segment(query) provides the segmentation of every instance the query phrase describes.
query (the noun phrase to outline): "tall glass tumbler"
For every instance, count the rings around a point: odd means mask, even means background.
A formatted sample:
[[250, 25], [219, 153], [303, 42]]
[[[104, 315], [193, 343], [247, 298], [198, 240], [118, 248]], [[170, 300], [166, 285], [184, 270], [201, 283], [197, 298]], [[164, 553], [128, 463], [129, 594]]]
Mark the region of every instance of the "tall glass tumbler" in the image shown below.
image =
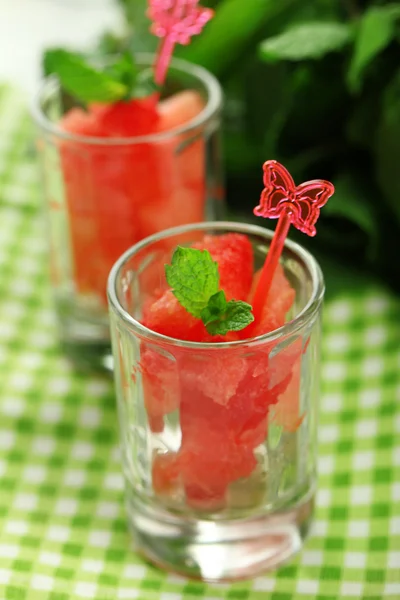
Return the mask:
[[[212, 219], [220, 218], [223, 201], [219, 136], [222, 95], [218, 82], [208, 71], [181, 60], [174, 60], [169, 72], [155, 133], [146, 136], [146, 100], [135, 116], [141, 123], [133, 122], [132, 113], [125, 113], [122, 104], [117, 110], [105, 111], [100, 107], [91, 111], [92, 121], [71, 98], [63, 93], [55, 78], [45, 80], [34, 107], [34, 117], [38, 125], [38, 147], [42, 166], [44, 189], [49, 218], [51, 273], [62, 341], [69, 354], [80, 367], [110, 366], [111, 357], [106, 296], [107, 277], [113, 264], [124, 251], [145, 237], [170, 227]], [[149, 74], [155, 57], [141, 54], [136, 60], [141, 69]], [[119, 132], [120, 137], [103, 137], [103, 125]], [[127, 137], [130, 127], [143, 129], [143, 136]]]
[[223, 222], [192, 225], [173, 229], [151, 237], [134, 246], [117, 261], [110, 274], [108, 289], [121, 440], [122, 462], [125, 480], [128, 519], [138, 550], [155, 563], [185, 575], [215, 581], [252, 577], [285, 561], [301, 548], [311, 523], [316, 489], [316, 451], [319, 384], [320, 322], [324, 291], [322, 272], [311, 254], [295, 243], [286, 241], [281, 265], [296, 295], [288, 323], [278, 329], [256, 338], [228, 343], [196, 343], [165, 337], [141, 325], [142, 315], [149, 305], [149, 299], [163, 280], [164, 268], [176, 246], [191, 244], [207, 233], [214, 235], [235, 232], [247, 235], [253, 246], [256, 271], [262, 266], [272, 237], [272, 231], [251, 225]]

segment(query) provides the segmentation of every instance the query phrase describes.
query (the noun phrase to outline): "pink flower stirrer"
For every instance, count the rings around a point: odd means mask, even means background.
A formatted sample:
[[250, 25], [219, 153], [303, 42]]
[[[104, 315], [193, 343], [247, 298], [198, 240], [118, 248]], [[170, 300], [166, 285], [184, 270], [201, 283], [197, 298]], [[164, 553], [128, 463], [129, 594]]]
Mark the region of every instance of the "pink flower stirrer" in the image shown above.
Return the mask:
[[165, 81], [166, 76], [175, 46], [178, 43], [184, 45], [189, 44], [192, 36], [200, 33], [205, 25], [212, 17], [214, 13], [211, 9], [200, 7], [198, 5], [199, 0], [149, 0], [148, 16], [153, 22], [151, 30], [161, 41], [156, 60], [155, 67], [155, 81], [157, 85], [162, 85]]
[[276, 161], [270, 160], [263, 164], [265, 188], [261, 195], [260, 203], [254, 210], [254, 215], [275, 219], [279, 219], [253, 300], [253, 313], [256, 321], [261, 317], [263, 308], [268, 296], [276, 269], [279, 262], [286, 238], [291, 224], [301, 231], [311, 236], [316, 236], [315, 224], [320, 214], [320, 209], [334, 193], [334, 187], [330, 182], [322, 180], [315, 180], [306, 182], [296, 187], [292, 177], [285, 167]]

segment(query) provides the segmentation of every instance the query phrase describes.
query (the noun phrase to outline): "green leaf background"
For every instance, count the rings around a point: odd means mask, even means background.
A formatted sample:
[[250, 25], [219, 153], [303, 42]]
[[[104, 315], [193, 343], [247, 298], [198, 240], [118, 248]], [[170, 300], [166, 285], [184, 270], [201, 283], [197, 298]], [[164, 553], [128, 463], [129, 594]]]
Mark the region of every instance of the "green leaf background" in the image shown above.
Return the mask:
[[[261, 166], [266, 159], [274, 158], [284, 163], [292, 172], [297, 182], [312, 178], [326, 178], [336, 183], [337, 193], [321, 213], [317, 237], [310, 242], [304, 235], [300, 237], [302, 243], [340, 263], [382, 275], [400, 290], [400, 264], [392, 259], [400, 237], [400, 3], [389, 0], [203, 0], [202, 4], [216, 9], [215, 17], [189, 46], [178, 48], [177, 55], [206, 67], [218, 77], [225, 91], [224, 146], [228, 201], [230, 216], [252, 220], [251, 213], [262, 187]], [[154, 50], [158, 42], [148, 32], [149, 23], [145, 13], [148, 0], [117, 0], [126, 16], [127, 34], [122, 43], [134, 50]]]
[[288, 29], [281, 34], [266, 40], [260, 45], [260, 57], [266, 61], [281, 61], [279, 60], [300, 61], [321, 58], [330, 52], [337, 51], [350, 42], [351, 38], [351, 27], [345, 23], [331, 22], [316, 22], [298, 24]]

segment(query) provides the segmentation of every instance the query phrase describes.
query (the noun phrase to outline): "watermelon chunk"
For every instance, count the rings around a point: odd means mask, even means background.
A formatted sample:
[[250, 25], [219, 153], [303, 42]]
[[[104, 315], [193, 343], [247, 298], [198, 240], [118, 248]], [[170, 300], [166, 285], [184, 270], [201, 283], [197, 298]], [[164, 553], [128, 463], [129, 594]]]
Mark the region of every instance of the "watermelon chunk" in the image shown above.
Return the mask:
[[202, 341], [207, 334], [204, 326], [202, 322], [191, 315], [183, 308], [173, 294], [171, 290], [166, 290], [160, 298], [144, 307], [142, 322], [148, 328], [158, 333], [175, 338], [190, 341]]
[[163, 454], [157, 453], [153, 456], [152, 467], [152, 482], [153, 488], [156, 494], [170, 496], [178, 486], [179, 483], [180, 473], [178, 458], [177, 454], [172, 452], [168, 452]]
[[[207, 357], [203, 360], [198, 360], [190, 354], [183, 353], [176, 357], [178, 366], [181, 390], [173, 393], [174, 397], [202, 388], [207, 397], [222, 405], [226, 405], [234, 394], [247, 369], [246, 362], [242, 357], [221, 356], [216, 360], [212, 357]], [[208, 333], [201, 320], [195, 318], [182, 307], [171, 291], [167, 289], [164, 293], [157, 294], [153, 301], [146, 302], [143, 309], [142, 323], [148, 328], [166, 336], [189, 341], [210, 342], [238, 339], [235, 334], [229, 334], [224, 338], [220, 336], [213, 337]], [[252, 264], [252, 247], [247, 237], [242, 235], [230, 234], [218, 237], [206, 236], [196, 247], [209, 249], [214, 259], [218, 261], [221, 282], [230, 298], [236, 293], [244, 299], [247, 295], [251, 286]], [[142, 370], [144, 374], [144, 388], [145, 400], [150, 426], [153, 431], [163, 431], [163, 417], [177, 407], [164, 397], [171, 383], [171, 363], [163, 363], [161, 355], [156, 359], [153, 353], [143, 352], [141, 359]], [[237, 273], [242, 279], [232, 279], [232, 273]], [[178, 388], [175, 379], [173, 389]]]
[[286, 347], [274, 356], [271, 362], [272, 383], [276, 386], [281, 385], [282, 379], [286, 378], [287, 384], [284, 388], [280, 390], [278, 402], [273, 408], [271, 414], [271, 421], [275, 424], [283, 427], [284, 430], [292, 433], [296, 431], [303, 422], [304, 416], [301, 412], [300, 399], [302, 358], [307, 348], [309, 340], [303, 347], [303, 338], [297, 337]]
[[206, 235], [202, 241], [193, 245], [193, 247], [209, 251], [214, 261], [218, 262], [218, 268], [220, 276], [220, 288], [224, 290], [228, 300], [247, 300], [252, 285], [253, 275], [253, 250], [250, 241], [245, 235], [234, 233], [227, 234], [218, 236]]
[[[300, 413], [300, 378], [302, 349], [301, 339], [297, 339], [286, 348], [278, 353], [269, 363], [269, 371], [272, 385], [279, 389], [279, 393], [276, 398], [276, 404], [272, 410], [272, 419], [275, 424], [280, 425], [287, 431], [292, 432], [296, 431], [303, 419]], [[264, 308], [260, 322], [255, 324], [252, 334], [257, 335], [267, 333], [284, 325], [287, 314], [292, 307], [295, 299], [295, 292], [289, 283], [280, 264], [278, 264], [272, 284], [267, 303]], [[251, 302], [261, 274], [261, 269], [255, 276], [249, 300]]]
[[144, 99], [133, 99], [129, 101], [119, 102], [112, 104], [90, 104], [89, 111], [90, 118], [94, 118], [100, 130], [107, 137], [130, 137], [149, 135], [158, 131], [160, 118], [156, 108], [157, 101], [156, 97], [152, 96]]
[[182, 442], [180, 452], [181, 459], [180, 463], [182, 479], [187, 501], [192, 507], [214, 509], [224, 505], [227, 489], [230, 483], [238, 478], [248, 476], [257, 465], [251, 447], [237, 446], [232, 425], [227, 417], [230, 412], [235, 410], [235, 395], [227, 406], [218, 404], [203, 394], [200, 386], [183, 390], [180, 412], [182, 435]]
[[[156, 467], [156, 486], [166, 490], [175, 489], [178, 484], [185, 494], [187, 504], [196, 509], [212, 511], [222, 509], [226, 504], [230, 484], [240, 479], [249, 477], [257, 468], [255, 449], [265, 442], [268, 432], [269, 412], [273, 410], [274, 420], [293, 432], [300, 422], [298, 411], [301, 341], [297, 341], [271, 357], [274, 343], [247, 351], [230, 349], [219, 353], [176, 352], [180, 391], [180, 419], [182, 442], [171, 468], [168, 464]], [[228, 234], [219, 236], [206, 236], [193, 247], [207, 249], [218, 264], [220, 275], [220, 285], [229, 298], [252, 300], [260, 274], [252, 275], [253, 263], [252, 247], [246, 237], [238, 234]], [[171, 292], [167, 290], [146, 309], [143, 320], [147, 326], [166, 335], [194, 341], [222, 341], [208, 335], [199, 320], [195, 319], [182, 308]], [[255, 324], [254, 335], [260, 335], [282, 326], [294, 301], [295, 293], [279, 265], [260, 322]], [[246, 338], [245, 330], [236, 336]]]
[[162, 432], [164, 427], [163, 416], [179, 408], [180, 394], [179, 377], [176, 362], [171, 355], [162, 354], [151, 349], [142, 347], [142, 354], [140, 364], [140, 371], [142, 375], [145, 404], [151, 430], [154, 432]]
[[169, 131], [180, 126], [184, 123], [189, 121], [201, 113], [204, 108], [204, 102], [200, 95], [195, 91], [191, 90], [185, 90], [174, 95], [166, 99], [161, 101], [158, 107], [159, 120], [157, 128], [159, 132]]
[[[232, 299], [243, 300], [247, 298], [251, 287], [253, 266], [253, 253], [251, 244], [246, 236], [238, 234], [228, 234], [219, 236], [206, 236], [192, 247], [209, 251], [213, 259], [217, 262], [220, 276], [220, 286], [225, 292], [228, 300]], [[163, 295], [152, 304], [147, 305], [144, 311], [142, 321], [145, 326], [159, 333], [182, 340], [202, 342], [223, 341], [225, 338], [209, 336], [202, 322], [191, 315], [181, 306], [170, 290], [166, 290]], [[228, 340], [235, 339], [229, 335]]]
[[212, 355], [204, 357], [197, 355], [184, 355], [179, 358], [179, 366], [181, 381], [184, 390], [188, 393], [192, 390], [201, 389], [204, 395], [213, 401], [223, 406], [227, 406], [230, 401], [235, 395], [241, 381], [246, 375], [248, 369], [247, 360], [239, 355], [232, 355], [227, 352], [226, 354], [220, 353], [214, 357]]
[[[268, 333], [284, 325], [287, 314], [293, 305], [295, 298], [295, 291], [291, 286], [284, 273], [282, 266], [278, 263], [273, 279], [267, 301], [264, 307], [261, 318], [258, 323], [251, 326], [251, 335], [254, 337]], [[254, 294], [261, 276], [261, 268], [254, 276], [250, 293], [247, 301], [252, 304]], [[242, 332], [242, 336], [246, 335], [247, 329]]]
[[82, 144], [69, 140], [63, 141], [61, 147], [61, 162], [70, 224], [75, 286], [79, 293], [96, 295], [104, 304], [107, 278], [113, 263], [127, 248], [145, 237], [168, 227], [203, 220], [205, 196], [205, 147], [202, 138], [187, 144], [183, 134], [154, 143], [126, 144], [107, 144], [112, 137], [124, 138], [161, 133], [184, 124], [195, 117], [205, 107], [201, 96], [195, 92], [177, 94], [156, 104], [153, 98], [117, 103], [113, 105], [90, 105], [87, 112], [77, 108], [70, 110], [61, 120], [60, 127], [69, 133], [97, 138], [98, 144]]

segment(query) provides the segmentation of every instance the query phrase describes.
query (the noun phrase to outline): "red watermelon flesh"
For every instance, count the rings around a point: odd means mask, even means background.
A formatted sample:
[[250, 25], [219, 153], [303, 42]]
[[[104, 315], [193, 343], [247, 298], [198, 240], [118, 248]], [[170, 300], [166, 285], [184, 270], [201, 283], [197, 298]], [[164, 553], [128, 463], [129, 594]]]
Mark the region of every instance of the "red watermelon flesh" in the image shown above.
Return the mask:
[[170, 290], [166, 290], [159, 299], [154, 302], [149, 302], [144, 308], [142, 320], [143, 325], [152, 330], [163, 335], [174, 338], [190, 341], [202, 341], [207, 334], [203, 323], [188, 313], [181, 305]]
[[[284, 273], [282, 266], [278, 263], [270, 290], [267, 301], [264, 307], [260, 321], [251, 325], [251, 335], [254, 337], [268, 333], [282, 326], [286, 321], [286, 315], [292, 307], [295, 299], [295, 291], [291, 286]], [[261, 276], [261, 268], [254, 276], [250, 293], [247, 301], [252, 304], [254, 294]], [[248, 330], [246, 329], [241, 332], [241, 337], [245, 338], [248, 334]]]
[[[198, 222], [204, 220], [204, 205], [206, 192], [205, 181], [205, 143], [203, 138], [196, 139], [201, 133], [200, 129], [186, 133], [180, 133], [173, 141], [167, 140], [161, 140], [157, 145], [157, 151], [160, 155], [158, 160], [162, 166], [162, 175], [172, 189], [163, 193], [168, 195], [168, 206], [166, 211], [160, 203], [160, 198], [153, 196], [146, 204], [142, 204], [140, 212], [141, 232], [142, 238], [157, 232], [175, 226]], [[175, 129], [191, 120], [201, 113], [204, 107], [204, 102], [200, 95], [194, 91], [186, 90], [160, 102], [157, 108], [158, 112], [157, 133], [161, 133]], [[170, 157], [169, 164], [165, 160], [166, 155]]]
[[112, 104], [91, 104], [89, 108], [90, 113], [95, 120], [99, 128], [104, 134], [107, 137], [125, 138], [131, 136], [139, 136], [154, 133], [158, 130], [159, 119], [160, 120], [157, 109], [157, 98], [152, 96], [144, 99], [134, 99], [127, 102], [119, 102]]
[[[229, 402], [246, 370], [246, 361], [241, 357], [219, 356], [217, 360], [212, 356], [203, 356], [199, 361], [195, 353], [182, 353], [177, 355], [181, 389], [179, 395], [202, 388], [213, 401], [223, 405]], [[201, 321], [188, 313], [180, 304], [171, 291], [168, 289], [161, 294], [156, 294], [154, 301], [146, 302], [143, 309], [142, 323], [151, 330], [166, 336], [189, 341], [208, 342], [232, 341], [239, 338], [234, 332], [224, 337], [210, 335]], [[225, 289], [228, 297], [232, 298], [236, 292], [242, 297], [246, 297], [250, 289], [253, 257], [251, 244], [246, 236], [229, 234], [218, 238], [206, 235], [203, 241], [196, 244], [197, 247], [209, 249], [214, 259], [218, 261], [221, 281], [226, 285]], [[168, 404], [159, 401], [156, 393], [152, 392], [149, 383], [144, 389], [145, 399], [150, 425], [153, 429], [162, 430], [162, 417], [170, 412]], [[142, 367], [156, 373], [158, 378], [168, 378], [168, 373], [163, 374], [163, 362], [159, 360], [155, 370], [152, 360], [148, 366], [145, 353], [141, 359]], [[236, 273], [242, 279], [232, 279], [232, 273]], [[226, 246], [226, 256], [222, 250]], [[164, 411], [161, 407], [168, 408]]]
[[[177, 172], [182, 179], [183, 187], [190, 189], [198, 194], [200, 191], [198, 173], [205, 171], [205, 147], [204, 140], [201, 136], [201, 128], [198, 127], [188, 132], [180, 135], [180, 144], [177, 150], [176, 156], [178, 165]], [[190, 90], [186, 90], [175, 95], [163, 101], [159, 104], [158, 111], [159, 116], [158, 131], [163, 132], [171, 130], [182, 125], [182, 123], [188, 122], [201, 113], [204, 108], [204, 101], [198, 93]]]
[[[194, 507], [214, 509], [224, 502], [227, 489], [230, 483], [238, 478], [248, 476], [255, 467], [256, 462], [251, 447], [238, 447], [234, 438], [234, 430], [227, 419], [227, 414], [233, 407], [229, 404], [229, 408], [216, 403], [211, 399], [204, 395], [199, 388], [191, 389], [182, 390], [182, 400], [180, 410], [180, 415], [182, 434], [182, 442], [180, 452], [180, 463], [182, 480], [186, 495], [187, 502]], [[230, 401], [234, 402], [235, 397]]]
[[[199, 372], [196, 379], [192, 370], [190, 374], [179, 364], [181, 387], [180, 419], [182, 432], [182, 443], [180, 453], [184, 460], [181, 464], [181, 474], [187, 501], [192, 506], [212, 509], [216, 509], [226, 497], [227, 490], [230, 484], [240, 478], [250, 476], [257, 464], [254, 450], [266, 440], [269, 408], [278, 402], [281, 393], [288, 387], [290, 372], [277, 385], [269, 380], [268, 361], [256, 353], [251, 357], [226, 358], [224, 364], [219, 364], [219, 375], [204, 367], [202, 384]], [[235, 382], [238, 372], [242, 376], [234, 392], [227, 401], [217, 384], [218, 377], [223, 380], [226, 374], [230, 374]], [[217, 400], [206, 395], [211, 383], [204, 383], [207, 379], [214, 382], [214, 389], [218, 391]], [[261, 360], [266, 370], [254, 376], [255, 368], [260, 365]], [[237, 368], [242, 363], [243, 372], [238, 368], [230, 373], [229, 369], [234, 366], [235, 359]]]
[[248, 370], [246, 359], [239, 355], [227, 352], [226, 354], [220, 352], [215, 356], [211, 353], [207, 356], [196, 354], [184, 354], [179, 359], [179, 368], [182, 388], [188, 393], [195, 392], [200, 388], [203, 394], [214, 402], [223, 406], [227, 406], [236, 393], [241, 381], [245, 376]]
[[[225, 506], [229, 485], [238, 479], [250, 476], [257, 465], [254, 450], [265, 441], [268, 431], [269, 412], [272, 407], [279, 406], [281, 401], [287, 405], [287, 397], [292, 399], [298, 378], [296, 374], [298, 355], [296, 343], [292, 345], [271, 359], [270, 354], [274, 344], [246, 352], [229, 350], [225, 354], [201, 353], [181, 353], [177, 358], [180, 387], [180, 420], [182, 435], [182, 443], [175, 462], [173, 474], [175, 485], [177, 480], [176, 468], [179, 472], [179, 484], [185, 493], [187, 503], [195, 509], [217, 510]], [[219, 265], [221, 288], [225, 289], [227, 296], [251, 301], [260, 273], [252, 277], [252, 255], [251, 246], [243, 243], [242, 236], [228, 234], [224, 236], [207, 236], [195, 246], [201, 249], [207, 248]], [[260, 324], [256, 324], [256, 335], [268, 332], [284, 324], [287, 313], [292, 306], [295, 294], [284, 274], [283, 269], [279, 266]], [[181, 309], [179, 304], [168, 292], [152, 305], [159, 320], [158, 326], [167, 331], [167, 323], [171, 323], [174, 336], [186, 327], [185, 339], [202, 341], [196, 320]], [[171, 310], [169, 314], [160, 310], [163, 303], [167, 304]], [[163, 475], [168, 481], [168, 469], [162, 468]], [[292, 426], [295, 421], [286, 419], [287, 425]], [[245, 265], [251, 265], [251, 270], [246, 269]]]
[[276, 371], [281, 373], [284, 368], [291, 364], [291, 368], [287, 387], [279, 396], [278, 402], [273, 408], [271, 416], [271, 421], [275, 424], [283, 427], [285, 431], [294, 433], [302, 423], [304, 416], [301, 412], [300, 400], [301, 362], [303, 353], [302, 350], [302, 339], [299, 338], [284, 350], [273, 359], [278, 363]]
[[205, 188], [205, 172], [204, 141], [197, 141], [178, 152], [182, 142], [182, 135], [162, 140], [155, 144], [146, 143], [122, 145], [106, 145], [110, 137], [126, 138], [162, 132], [183, 124], [197, 116], [205, 104], [195, 91], [184, 95], [178, 94], [156, 105], [153, 98], [117, 103], [111, 106], [91, 105], [86, 112], [81, 109], [73, 109], [64, 116], [60, 124], [61, 128], [72, 134], [99, 138], [97, 144], [83, 144], [68, 140], [62, 142], [61, 159], [69, 217], [76, 289], [79, 293], [94, 294], [104, 301], [107, 277], [113, 263], [127, 248], [143, 238], [170, 226], [201, 221], [204, 216]]
[[[209, 501], [208, 508], [213, 510], [225, 497], [230, 484], [240, 478], [249, 476], [257, 466], [254, 450], [266, 440], [268, 414], [270, 407], [277, 403], [280, 395], [287, 387], [290, 374], [277, 384], [271, 385], [268, 374], [268, 363], [256, 353], [250, 357], [225, 358], [225, 364], [219, 364], [220, 372], [219, 376], [222, 380], [236, 360], [236, 367], [243, 361], [242, 366], [241, 378], [234, 392], [224, 404], [221, 403], [222, 394], [214, 381], [215, 388], [219, 391], [219, 402], [207, 395], [208, 385], [204, 385], [206, 379], [218, 378], [218, 374], [205, 367], [203, 374], [203, 384], [200, 379], [191, 378], [179, 364], [181, 387], [180, 417], [182, 433], [182, 442], [180, 455], [185, 459], [181, 467], [182, 480], [185, 488], [187, 501], [190, 505], [206, 507], [207, 497]], [[260, 365], [260, 360], [264, 360], [266, 371], [254, 376], [255, 367]], [[235, 379], [234, 370], [231, 375]]]
[[219, 236], [206, 235], [201, 242], [194, 244], [194, 248], [205, 249], [209, 251], [214, 261], [218, 262], [218, 266], [220, 277], [220, 288], [224, 290], [228, 300], [247, 300], [252, 285], [253, 275], [253, 250], [250, 242], [246, 236], [236, 233], [230, 233]]
[[[209, 251], [213, 259], [217, 262], [220, 276], [220, 286], [225, 292], [228, 300], [233, 298], [239, 300], [246, 300], [251, 287], [253, 266], [253, 258], [252, 247], [247, 237], [239, 234], [227, 234], [219, 236], [205, 236], [203, 240], [194, 244], [196, 248]], [[182, 340], [204, 342], [223, 341], [225, 338], [209, 336], [202, 322], [191, 315], [181, 306], [171, 291], [167, 290], [161, 297], [155, 300], [154, 304], [148, 304], [144, 311], [142, 321], [145, 326], [159, 333]], [[230, 335], [228, 339], [233, 339]]]
[[[299, 413], [300, 407], [300, 376], [302, 349], [302, 340], [298, 338], [270, 360], [271, 385], [281, 386], [282, 382], [286, 381], [285, 389], [280, 392], [277, 404], [273, 410], [273, 420], [275, 424], [283, 426], [285, 430], [293, 432], [298, 428], [302, 421], [302, 417]], [[288, 282], [281, 265], [278, 265], [266, 305], [264, 309], [260, 323], [256, 325], [252, 335], [260, 335], [282, 326], [286, 320], [286, 315], [292, 307], [295, 297], [295, 292]], [[261, 274], [260, 270], [255, 276], [252, 291], [250, 295], [250, 303]]]
[[171, 495], [175, 490], [177, 488], [180, 476], [180, 470], [177, 453], [172, 452], [168, 452], [163, 454], [158, 453], [153, 456], [152, 467], [152, 482], [153, 488], [156, 494], [165, 495]]
[[180, 399], [180, 394], [179, 377], [176, 362], [171, 355], [163, 354], [142, 346], [142, 351], [140, 363], [140, 370], [142, 377], [144, 399], [150, 427], [153, 432], [162, 432], [164, 426], [163, 419], [164, 415], [171, 413], [179, 407]]

